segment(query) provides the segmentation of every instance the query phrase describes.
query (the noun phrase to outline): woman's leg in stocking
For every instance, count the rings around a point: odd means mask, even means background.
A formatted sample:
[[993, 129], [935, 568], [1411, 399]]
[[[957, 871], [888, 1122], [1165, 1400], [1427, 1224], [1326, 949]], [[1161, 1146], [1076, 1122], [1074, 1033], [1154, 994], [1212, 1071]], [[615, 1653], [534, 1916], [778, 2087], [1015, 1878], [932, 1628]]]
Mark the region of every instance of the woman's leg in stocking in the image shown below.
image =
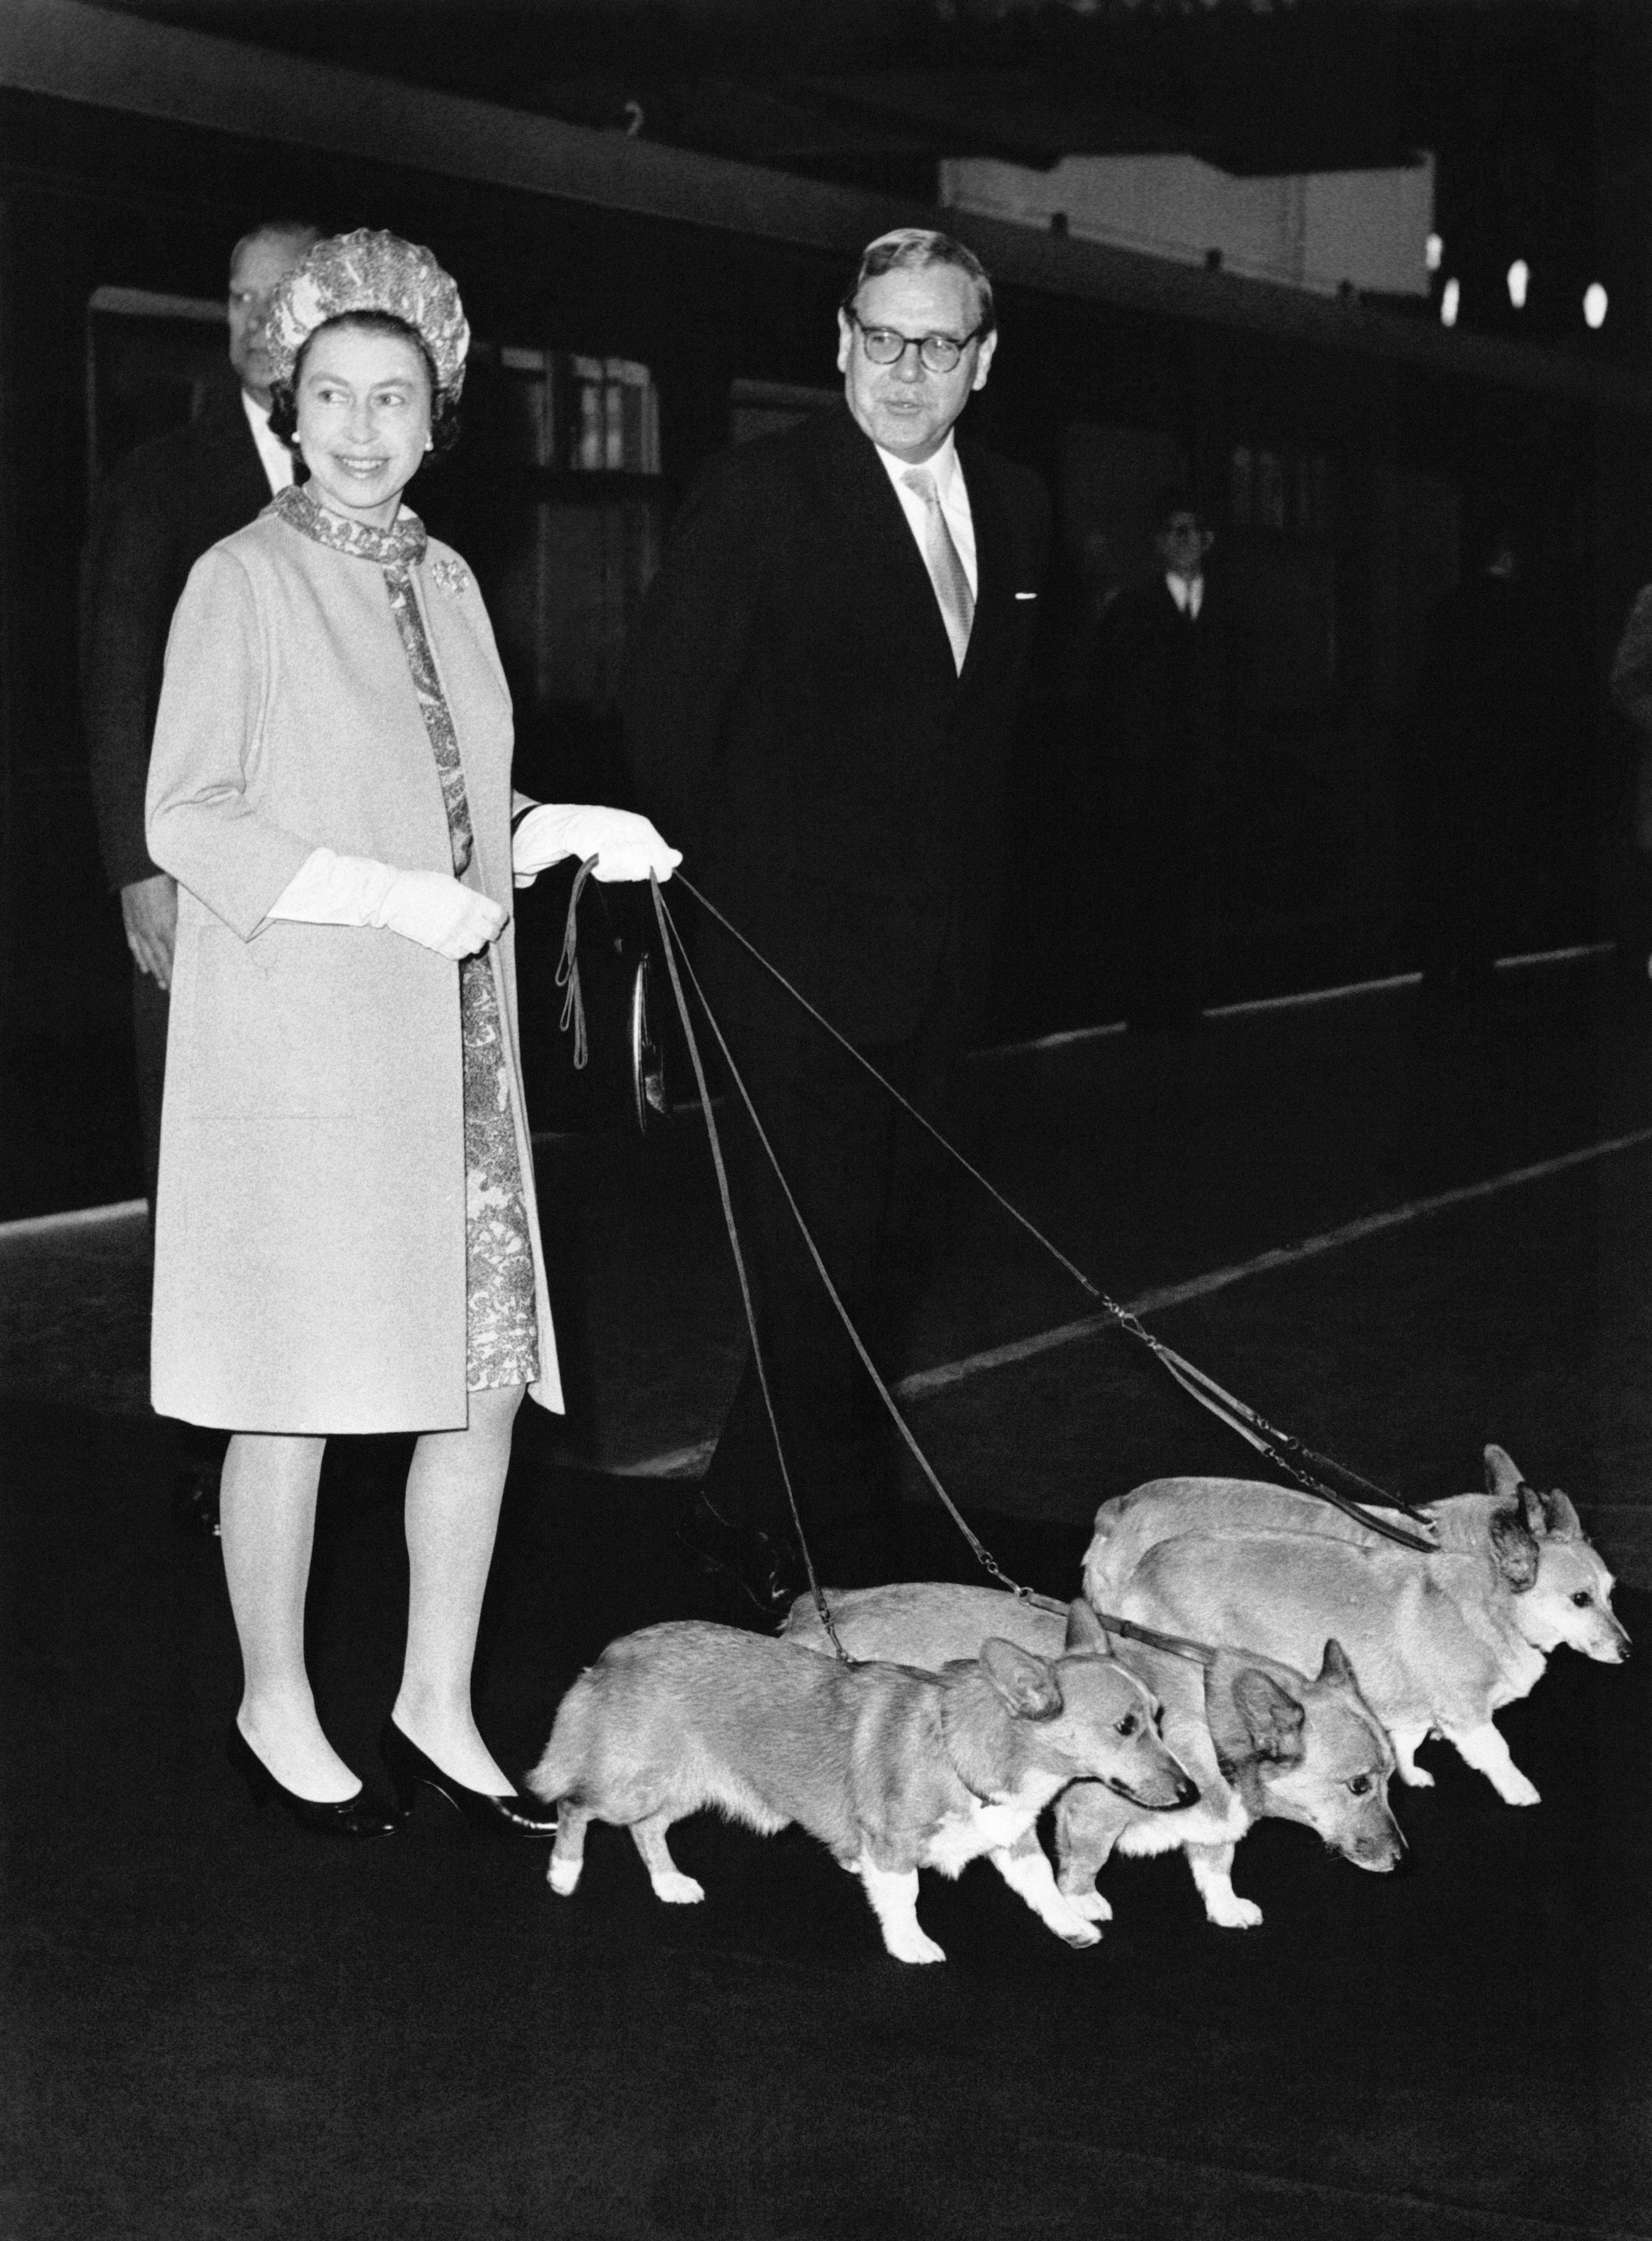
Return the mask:
[[244, 1687], [237, 1723], [245, 1739], [279, 1783], [302, 1797], [325, 1803], [347, 1799], [361, 1788], [360, 1778], [338, 1756], [319, 1725], [304, 1660], [304, 1624], [318, 1482], [325, 1441], [319, 1437], [238, 1434], [230, 1442], [221, 1486], [222, 1549], [227, 1585], [243, 1660]]
[[515, 1787], [493, 1760], [476, 1728], [471, 1702], [471, 1679], [478, 1629], [511, 1450], [513, 1422], [525, 1389], [518, 1386], [472, 1393], [467, 1430], [424, 1434], [418, 1442], [406, 1488], [405, 1525], [410, 1570], [408, 1634], [403, 1677], [393, 1715], [396, 1723], [439, 1768], [465, 1786], [492, 1796], [508, 1795]]

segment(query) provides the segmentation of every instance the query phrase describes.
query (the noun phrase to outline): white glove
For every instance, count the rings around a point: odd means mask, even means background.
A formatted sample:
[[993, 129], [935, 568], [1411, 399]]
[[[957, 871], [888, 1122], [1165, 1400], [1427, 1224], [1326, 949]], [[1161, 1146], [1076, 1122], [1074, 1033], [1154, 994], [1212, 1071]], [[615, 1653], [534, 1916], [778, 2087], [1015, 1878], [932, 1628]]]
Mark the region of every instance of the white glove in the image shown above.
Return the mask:
[[501, 932], [508, 915], [501, 906], [449, 875], [428, 870], [396, 870], [370, 924], [386, 927], [451, 960], [459, 960], [485, 948]]
[[527, 811], [515, 827], [512, 853], [515, 885], [528, 886], [540, 871], [572, 854], [585, 860], [596, 856], [593, 875], [600, 881], [665, 880], [682, 859], [680, 852], [670, 846], [646, 818], [636, 813], [602, 806], [541, 804]]
[[374, 860], [340, 856], [324, 847], [314, 850], [266, 914], [268, 918], [309, 923], [385, 927], [454, 960], [484, 948], [500, 931], [508, 917], [502, 906], [447, 874], [427, 870], [401, 870]]

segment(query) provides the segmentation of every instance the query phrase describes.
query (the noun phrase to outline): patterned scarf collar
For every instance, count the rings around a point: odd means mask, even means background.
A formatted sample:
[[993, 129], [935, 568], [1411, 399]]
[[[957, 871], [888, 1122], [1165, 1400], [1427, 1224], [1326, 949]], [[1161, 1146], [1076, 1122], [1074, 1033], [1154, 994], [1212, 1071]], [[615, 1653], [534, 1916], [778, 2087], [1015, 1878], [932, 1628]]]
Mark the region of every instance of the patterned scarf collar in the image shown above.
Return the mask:
[[310, 493], [307, 486], [294, 485], [282, 489], [272, 499], [270, 510], [295, 529], [333, 550], [388, 567], [412, 567], [423, 561], [427, 544], [426, 532], [419, 517], [405, 508], [388, 530], [350, 520], [324, 509]]

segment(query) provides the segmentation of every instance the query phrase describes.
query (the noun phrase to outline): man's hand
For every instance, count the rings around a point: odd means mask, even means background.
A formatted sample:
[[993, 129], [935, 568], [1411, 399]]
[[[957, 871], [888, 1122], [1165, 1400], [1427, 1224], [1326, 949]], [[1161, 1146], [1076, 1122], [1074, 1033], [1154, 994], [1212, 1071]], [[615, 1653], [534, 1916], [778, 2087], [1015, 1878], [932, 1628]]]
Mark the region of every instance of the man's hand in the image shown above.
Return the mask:
[[151, 976], [163, 991], [171, 990], [177, 912], [176, 880], [166, 873], [157, 873], [125, 886], [120, 890], [123, 918], [128, 946], [139, 970]]

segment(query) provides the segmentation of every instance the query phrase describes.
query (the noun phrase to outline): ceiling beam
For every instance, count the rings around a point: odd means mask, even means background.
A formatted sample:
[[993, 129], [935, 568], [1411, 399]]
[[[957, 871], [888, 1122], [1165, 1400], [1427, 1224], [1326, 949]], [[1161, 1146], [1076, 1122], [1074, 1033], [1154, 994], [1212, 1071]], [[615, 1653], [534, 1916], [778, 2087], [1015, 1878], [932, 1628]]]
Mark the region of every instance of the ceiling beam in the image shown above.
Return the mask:
[[467, 180], [558, 200], [819, 250], [849, 267], [867, 239], [899, 224], [946, 224], [969, 240], [1001, 285], [1283, 337], [1311, 345], [1423, 366], [1436, 371], [1652, 413], [1652, 380], [1622, 367], [1424, 324], [1232, 274], [1185, 267], [1120, 249], [815, 181], [555, 120], [64, 0], [0, 0], [0, 86], [138, 117]]

